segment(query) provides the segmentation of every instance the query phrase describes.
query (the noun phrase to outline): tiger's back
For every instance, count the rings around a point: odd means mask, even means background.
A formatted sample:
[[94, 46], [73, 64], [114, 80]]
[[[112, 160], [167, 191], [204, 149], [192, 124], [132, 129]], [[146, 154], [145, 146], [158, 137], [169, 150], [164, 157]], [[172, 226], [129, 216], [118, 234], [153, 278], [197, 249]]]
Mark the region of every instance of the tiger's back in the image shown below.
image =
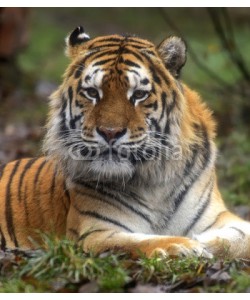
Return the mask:
[[54, 165], [52, 161], [47, 161], [45, 157], [40, 158], [24, 159], [15, 161], [2, 166], [0, 172], [0, 222], [1, 244], [2, 249], [6, 246], [13, 248], [17, 247], [28, 248], [33, 248], [37, 246], [36, 242], [39, 242], [41, 238], [41, 233], [55, 233], [59, 236], [65, 236], [66, 228], [66, 219], [69, 207], [69, 193], [66, 188], [64, 178]]

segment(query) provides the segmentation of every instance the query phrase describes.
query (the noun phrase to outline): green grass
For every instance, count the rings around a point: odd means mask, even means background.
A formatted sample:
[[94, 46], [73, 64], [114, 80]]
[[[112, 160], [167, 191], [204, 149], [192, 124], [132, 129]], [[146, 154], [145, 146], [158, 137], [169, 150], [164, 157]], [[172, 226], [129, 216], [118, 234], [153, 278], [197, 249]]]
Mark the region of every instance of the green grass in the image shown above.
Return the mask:
[[[44, 250], [39, 250], [28, 253], [28, 257], [21, 252], [15, 254], [15, 258], [12, 263], [10, 262], [7, 268], [2, 268], [0, 279], [0, 292], [77, 292], [80, 288], [85, 286], [88, 292], [92, 291], [101, 292], [127, 292], [139, 285], [148, 285], [152, 286], [160, 285], [166, 291], [178, 291], [232, 292], [245, 292], [249, 286], [249, 271], [243, 263], [239, 261], [223, 261], [215, 259], [207, 259], [195, 257], [173, 259], [156, 257], [150, 258], [142, 257], [134, 261], [124, 254], [117, 254], [110, 252], [104, 253], [98, 256], [83, 253], [81, 249], [68, 240], [55, 240], [45, 237], [45, 246]], [[217, 272], [227, 272], [227, 279], [223, 281], [223, 278], [213, 278], [212, 276]]]

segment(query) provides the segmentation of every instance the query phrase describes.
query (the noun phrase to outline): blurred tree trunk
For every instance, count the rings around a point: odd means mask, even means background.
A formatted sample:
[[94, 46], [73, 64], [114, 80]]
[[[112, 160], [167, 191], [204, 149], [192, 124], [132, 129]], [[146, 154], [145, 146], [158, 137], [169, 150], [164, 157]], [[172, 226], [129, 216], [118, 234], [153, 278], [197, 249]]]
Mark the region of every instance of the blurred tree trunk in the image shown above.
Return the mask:
[[29, 8], [0, 8], [0, 56], [1, 60], [6, 59], [6, 60], [11, 59], [25, 46], [27, 45], [28, 40], [27, 21], [29, 12]]
[[21, 74], [19, 69], [16, 63], [16, 57], [20, 50], [24, 48], [28, 43], [28, 24], [29, 8], [0, 8], [0, 101], [9, 95], [15, 88], [20, 82], [20, 78]]

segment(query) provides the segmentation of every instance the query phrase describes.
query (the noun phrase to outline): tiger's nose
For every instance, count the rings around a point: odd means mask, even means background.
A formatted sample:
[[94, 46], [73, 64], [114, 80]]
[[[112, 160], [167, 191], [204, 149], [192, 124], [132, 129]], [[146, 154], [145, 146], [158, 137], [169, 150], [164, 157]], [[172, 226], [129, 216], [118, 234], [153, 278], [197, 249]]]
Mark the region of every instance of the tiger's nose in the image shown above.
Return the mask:
[[96, 128], [97, 133], [104, 138], [106, 142], [115, 141], [122, 137], [126, 133], [127, 129], [125, 128], [118, 127], [114, 128], [101, 126]]

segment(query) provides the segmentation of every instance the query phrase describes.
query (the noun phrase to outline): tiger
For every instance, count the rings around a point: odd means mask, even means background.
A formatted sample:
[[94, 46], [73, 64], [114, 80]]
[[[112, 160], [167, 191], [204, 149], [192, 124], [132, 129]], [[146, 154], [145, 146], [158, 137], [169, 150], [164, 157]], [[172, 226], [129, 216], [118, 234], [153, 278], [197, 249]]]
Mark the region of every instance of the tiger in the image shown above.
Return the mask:
[[90, 38], [81, 25], [66, 37], [66, 53], [70, 61], [65, 71], [62, 83], [50, 97], [50, 105], [43, 146], [44, 156], [17, 160], [2, 166], [0, 172], [0, 227], [1, 249], [11, 248], [30, 249], [38, 247], [42, 242], [41, 233], [54, 233], [59, 239], [66, 237], [81, 247], [83, 252], [101, 253], [107, 251], [121, 251], [136, 259], [141, 255], [148, 257], [159, 255], [166, 257], [192, 256], [201, 257], [226, 256], [232, 258], [250, 258], [250, 223], [230, 212], [223, 200], [218, 187], [215, 167], [217, 152], [215, 143], [216, 125], [212, 112], [197, 93], [180, 80], [181, 71], [186, 62], [187, 46], [182, 38], [174, 36], [167, 37], [157, 46], [151, 42], [133, 35], [123, 35], [115, 34]]

